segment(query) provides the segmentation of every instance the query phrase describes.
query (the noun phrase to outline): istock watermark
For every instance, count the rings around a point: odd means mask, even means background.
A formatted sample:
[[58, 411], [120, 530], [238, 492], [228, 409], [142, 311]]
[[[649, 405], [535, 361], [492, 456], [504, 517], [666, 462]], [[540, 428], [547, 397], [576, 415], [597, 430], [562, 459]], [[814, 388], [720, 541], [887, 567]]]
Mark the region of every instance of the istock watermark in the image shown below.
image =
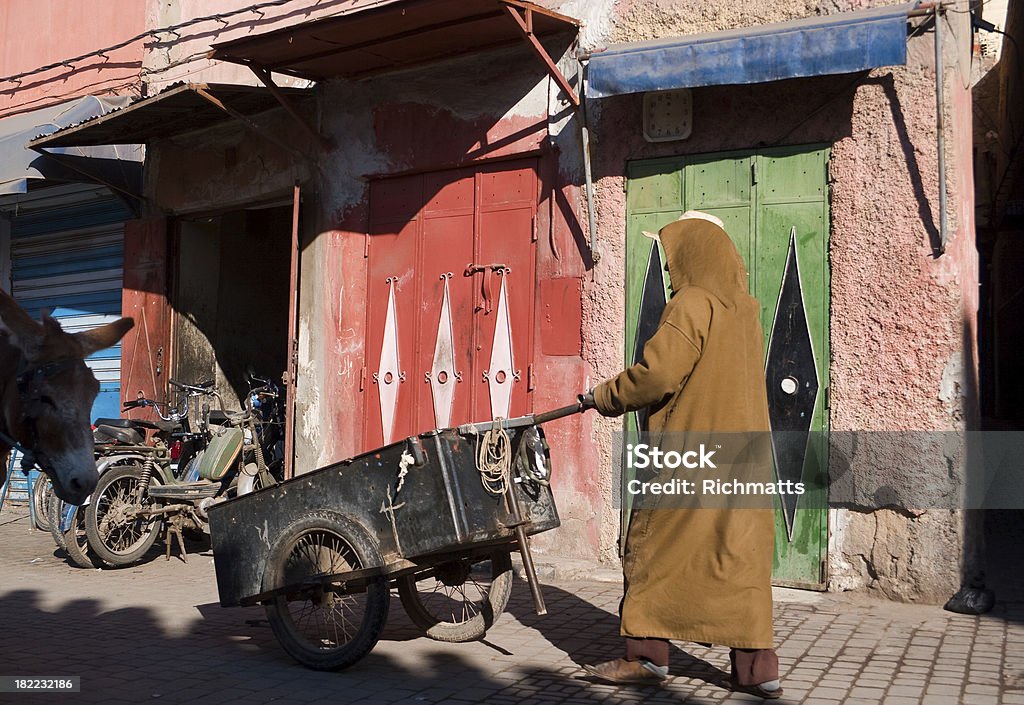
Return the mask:
[[710, 431], [653, 435], [625, 432], [613, 436], [619, 491], [615, 500], [637, 507], [665, 509], [682, 508], [776, 508], [783, 504], [793, 511], [840, 507], [861, 510], [887, 508], [915, 514], [935, 510], [992, 509], [1024, 509], [1024, 432], [884, 431], [719, 433]]
[[675, 469], [682, 467], [691, 469], [702, 468], [717, 468], [712, 459], [716, 451], [708, 449], [701, 443], [698, 450], [680, 451], [673, 450], [663, 451], [659, 447], [642, 443], [637, 445], [627, 444], [626, 460], [628, 468], [645, 469], [651, 467], [658, 469]]

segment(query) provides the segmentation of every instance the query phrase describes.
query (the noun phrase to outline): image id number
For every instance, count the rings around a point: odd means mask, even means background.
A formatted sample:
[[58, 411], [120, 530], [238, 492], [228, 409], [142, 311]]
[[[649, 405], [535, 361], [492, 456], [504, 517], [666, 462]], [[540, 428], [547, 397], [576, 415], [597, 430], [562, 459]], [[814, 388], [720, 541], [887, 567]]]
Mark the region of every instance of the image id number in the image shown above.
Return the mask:
[[80, 677], [22, 677], [18, 676], [8, 677], [0, 676], [0, 693], [35, 692], [80, 692]]

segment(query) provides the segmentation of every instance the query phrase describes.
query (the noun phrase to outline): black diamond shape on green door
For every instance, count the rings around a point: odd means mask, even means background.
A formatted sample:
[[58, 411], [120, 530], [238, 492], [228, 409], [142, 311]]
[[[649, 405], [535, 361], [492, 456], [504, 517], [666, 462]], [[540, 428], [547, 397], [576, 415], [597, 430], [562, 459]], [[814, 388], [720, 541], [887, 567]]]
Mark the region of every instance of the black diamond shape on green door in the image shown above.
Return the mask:
[[[765, 376], [776, 473], [779, 481], [802, 482], [807, 452], [810, 428], [819, 388], [819, 382], [804, 303], [796, 253], [796, 228], [792, 227], [790, 234], [787, 259], [766, 359]], [[801, 495], [788, 491], [780, 496], [789, 538], [792, 540], [795, 517]]]
[[[663, 265], [659, 246], [657, 242], [652, 240], [640, 303], [632, 364], [640, 362], [643, 357], [643, 347], [656, 331], [667, 302], [663, 274]], [[648, 431], [649, 409], [645, 407], [637, 412], [638, 429], [642, 433]]]

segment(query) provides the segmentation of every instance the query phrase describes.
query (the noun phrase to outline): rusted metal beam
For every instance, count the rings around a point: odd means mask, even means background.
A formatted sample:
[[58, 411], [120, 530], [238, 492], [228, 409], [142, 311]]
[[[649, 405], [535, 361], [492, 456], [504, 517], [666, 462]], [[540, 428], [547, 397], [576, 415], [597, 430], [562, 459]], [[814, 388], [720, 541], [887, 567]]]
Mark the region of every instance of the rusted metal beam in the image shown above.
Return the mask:
[[[572, 104], [576, 107], [580, 106], [579, 96], [559, 69], [547, 51], [537, 38], [533, 31], [533, 7], [524, 7], [520, 4], [500, 0], [506, 11], [520, 29], [524, 37], [532, 47], [537, 55], [545, 65], [549, 74], [566, 94]], [[522, 9], [522, 16], [517, 8]]]
[[264, 68], [253, 64], [248, 64], [249, 68], [268, 89], [275, 98], [300, 126], [307, 135], [314, 140], [321, 150], [325, 152], [331, 151], [334, 147], [333, 142], [319, 133], [315, 128], [309, 124], [305, 117], [301, 115], [288, 98], [274, 82], [270, 72]]
[[205, 88], [196, 88], [194, 92], [227, 114], [243, 123], [249, 129], [264, 138], [305, 161], [313, 161], [310, 157], [267, 131], [261, 129], [247, 116], [232, 108], [212, 94]]

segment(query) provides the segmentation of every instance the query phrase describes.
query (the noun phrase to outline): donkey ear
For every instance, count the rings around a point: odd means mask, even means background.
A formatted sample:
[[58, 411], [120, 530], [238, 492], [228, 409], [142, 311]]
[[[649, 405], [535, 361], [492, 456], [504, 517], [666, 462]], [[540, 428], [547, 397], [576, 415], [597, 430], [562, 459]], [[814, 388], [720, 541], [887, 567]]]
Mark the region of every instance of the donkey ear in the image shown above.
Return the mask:
[[63, 329], [59, 321], [51, 316], [49, 310], [45, 310], [41, 312], [42, 328], [45, 336], [53, 336], [63, 334]]
[[25, 353], [30, 349], [38, 345], [44, 334], [43, 327], [29, 316], [14, 300], [10, 295], [0, 289], [0, 330], [8, 335], [11, 343]]
[[118, 342], [134, 325], [134, 320], [130, 318], [123, 318], [87, 331], [73, 334], [74, 338], [80, 343], [83, 349], [83, 355], [87, 356], [97, 351], [111, 346]]

